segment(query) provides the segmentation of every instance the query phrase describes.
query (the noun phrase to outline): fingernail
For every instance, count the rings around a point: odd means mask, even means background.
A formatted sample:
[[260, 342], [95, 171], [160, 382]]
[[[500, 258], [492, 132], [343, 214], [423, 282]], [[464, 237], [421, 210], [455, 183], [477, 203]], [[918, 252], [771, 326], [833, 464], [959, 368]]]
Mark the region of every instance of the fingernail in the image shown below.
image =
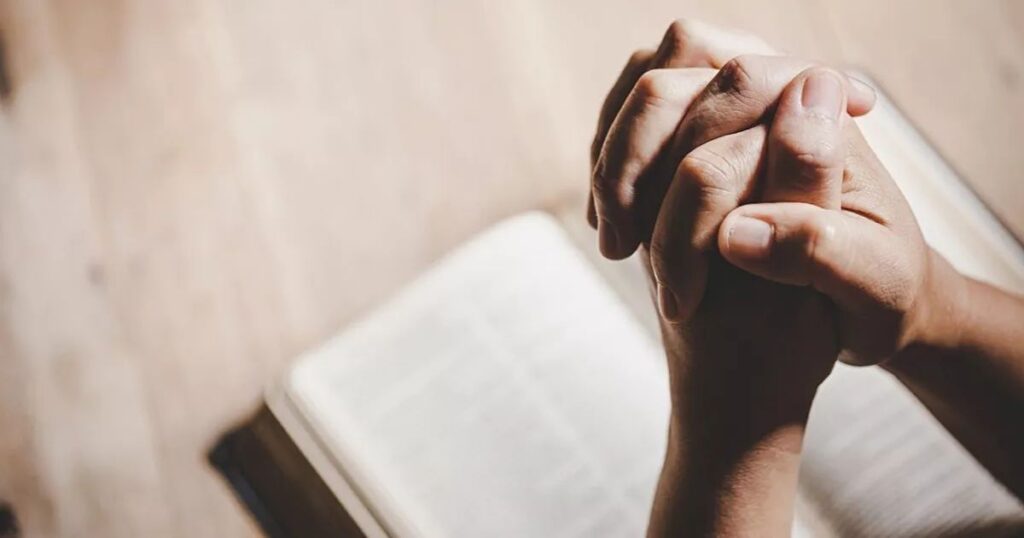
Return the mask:
[[608, 220], [603, 219], [600, 221], [599, 234], [600, 248], [602, 253], [607, 256], [612, 255], [618, 252], [618, 248], [619, 242], [617, 233], [614, 228]]
[[847, 77], [850, 81], [858, 90], [871, 95], [875, 95], [875, 88], [871, 84], [856, 77], [851, 75], [847, 75]]
[[867, 99], [870, 106], [873, 107], [877, 100], [878, 96], [874, 87], [870, 84], [853, 76], [847, 75], [847, 77], [850, 81], [852, 88], [858, 93], [862, 94], [863, 97]]
[[771, 225], [761, 220], [745, 217], [738, 217], [732, 222], [728, 231], [727, 243], [730, 254], [749, 259], [764, 259], [769, 255], [771, 246], [773, 231]]
[[821, 71], [810, 74], [805, 81], [802, 89], [801, 102], [805, 109], [830, 118], [838, 119], [842, 111], [843, 103], [843, 95], [842, 84], [837, 75], [828, 71]]
[[668, 320], [675, 320], [679, 314], [678, 303], [676, 296], [670, 289], [660, 283], [657, 285], [658, 293], [658, 299], [659, 309], [663, 317]]

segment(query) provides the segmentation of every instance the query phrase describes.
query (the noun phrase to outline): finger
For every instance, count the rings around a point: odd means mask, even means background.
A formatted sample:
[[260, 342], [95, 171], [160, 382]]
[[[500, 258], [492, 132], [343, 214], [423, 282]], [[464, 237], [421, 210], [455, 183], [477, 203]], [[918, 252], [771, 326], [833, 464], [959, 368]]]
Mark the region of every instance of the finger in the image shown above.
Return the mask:
[[847, 113], [854, 117], [862, 116], [870, 112], [874, 107], [877, 102], [877, 92], [873, 86], [866, 82], [848, 73], [843, 73], [845, 80], [848, 99], [847, 106]]
[[707, 278], [708, 254], [716, 245], [719, 225], [729, 212], [751, 197], [757, 176], [764, 160], [766, 128], [760, 125], [751, 129], [716, 139], [694, 150], [681, 161], [659, 212], [650, 247], [651, 265], [658, 284], [659, 308], [665, 321], [685, 321], [696, 308], [703, 296]]
[[774, 55], [778, 53], [764, 41], [754, 35], [736, 30], [719, 27], [706, 22], [690, 19], [679, 19], [672, 22], [666, 31], [649, 68], [697, 67], [720, 68], [732, 58], [744, 54]]
[[587, 217], [587, 221], [593, 229], [598, 229], [598, 221], [595, 204], [592, 192], [588, 192], [587, 201], [587, 209], [586, 213]]
[[[594, 138], [592, 142], [590, 151], [591, 173], [597, 162], [602, 145], [609, 129], [624, 101], [639, 78], [647, 69], [656, 51], [644, 49], [633, 53], [617, 79], [602, 105]], [[587, 218], [588, 223], [594, 228], [598, 227], [597, 215], [592, 194], [588, 195]]]
[[833, 70], [817, 67], [804, 71], [788, 84], [780, 97], [768, 136], [768, 163], [761, 200], [765, 202], [806, 202], [828, 209], [839, 209], [845, 163], [846, 149], [843, 139], [843, 128], [847, 99], [842, 76]]
[[655, 50], [643, 49], [637, 51], [632, 54], [606, 97], [599, 114], [597, 129], [591, 147], [591, 167], [595, 165], [606, 134], [623, 103], [637, 81], [647, 69], [655, 54]]
[[[806, 61], [787, 57], [754, 56], [746, 55], [730, 60], [690, 105], [669, 146], [659, 154], [656, 164], [658, 170], [643, 177], [644, 181], [633, 186], [636, 199], [633, 221], [636, 232], [644, 241], [653, 230], [660, 206], [671, 181], [671, 171], [662, 170], [660, 166], [673, 166], [694, 148], [714, 139], [747, 129], [761, 122], [773, 109], [784, 88], [798, 75], [812, 64]], [[862, 113], [874, 102], [873, 89], [861, 89], [858, 84], [845, 79], [847, 94], [848, 113]], [[622, 164], [623, 169], [639, 166], [628, 162]]]
[[[675, 151], [681, 155], [711, 139], [748, 128], [761, 120], [777, 101], [782, 91], [795, 76], [815, 65], [808, 61], [790, 57], [744, 55], [734, 58], [725, 64], [705, 90], [694, 102], [680, 126]], [[843, 81], [848, 97], [848, 112], [853, 116], [862, 115], [871, 109], [875, 100], [874, 90], [870, 86], [843, 75]]]
[[598, 152], [603, 145], [606, 134], [631, 89], [644, 72], [652, 69], [694, 67], [705, 67], [718, 69], [730, 59], [741, 54], [752, 54], [771, 55], [777, 52], [756, 36], [722, 28], [696, 20], [680, 19], [670, 24], [656, 50], [642, 49], [632, 55], [606, 98], [599, 116], [598, 128], [591, 149], [591, 165], [596, 164]]
[[726, 260], [738, 267], [763, 278], [786, 284], [812, 286], [848, 309], [859, 310], [872, 300], [866, 291], [875, 288], [877, 275], [884, 274], [901, 261], [890, 253], [899, 251], [898, 245], [891, 245], [893, 236], [882, 225], [853, 213], [829, 210], [811, 204], [786, 202], [743, 205], [731, 212], [722, 223], [717, 238], [719, 251]]
[[620, 259], [631, 255], [642, 240], [635, 224], [635, 186], [642, 176], [650, 173], [656, 157], [668, 144], [689, 104], [714, 76], [714, 69], [660, 69], [649, 71], [641, 77], [625, 102], [606, 139], [592, 177], [592, 194], [598, 222], [601, 251], [607, 258]]
[[[722, 28], [696, 20], [680, 19], [673, 22], [666, 31], [656, 51], [642, 50], [633, 55], [606, 99], [599, 117], [598, 128], [591, 146], [591, 171], [599, 160], [599, 153], [604, 144], [606, 136], [631, 88], [646, 69], [697, 67], [719, 68], [732, 58], [742, 54], [757, 54], [770, 55], [778, 53], [760, 38], [740, 31]], [[592, 227], [598, 228], [598, 220], [593, 198], [588, 197], [587, 219]]]

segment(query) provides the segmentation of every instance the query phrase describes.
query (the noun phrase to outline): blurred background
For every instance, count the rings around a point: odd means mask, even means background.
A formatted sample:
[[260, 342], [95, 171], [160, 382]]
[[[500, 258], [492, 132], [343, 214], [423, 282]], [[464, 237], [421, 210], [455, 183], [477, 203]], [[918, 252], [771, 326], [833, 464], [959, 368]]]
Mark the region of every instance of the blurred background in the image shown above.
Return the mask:
[[600, 101], [632, 49], [655, 46], [672, 18], [693, 17], [745, 29], [799, 55], [860, 68], [873, 76], [1019, 237], [1024, 235], [1024, 2], [935, 0], [632, 1], [310, 0], [0, 0], [0, 467], [0, 503], [13, 507], [25, 536], [249, 536], [257, 528], [204, 458], [218, 434], [256, 409], [263, 388], [301, 351], [314, 346], [411, 278], [445, 251], [500, 217], [574, 197], [582, 202], [588, 179], [587, 150]]

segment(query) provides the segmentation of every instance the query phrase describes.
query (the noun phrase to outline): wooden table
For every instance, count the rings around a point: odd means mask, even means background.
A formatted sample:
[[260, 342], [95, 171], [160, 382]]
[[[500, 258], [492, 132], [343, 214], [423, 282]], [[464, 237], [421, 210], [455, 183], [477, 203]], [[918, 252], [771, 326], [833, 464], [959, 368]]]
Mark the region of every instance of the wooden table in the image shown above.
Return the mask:
[[283, 370], [289, 359], [333, 333], [472, 233], [503, 216], [581, 192], [586, 180], [586, 151], [600, 98], [632, 48], [653, 44], [673, 17], [692, 16], [746, 28], [803, 55], [862, 66], [874, 75], [1018, 233], [1024, 232], [1024, 150], [1024, 3], [1016, 1], [892, 0], [678, 1], [629, 2], [555, 1], [180, 0], [0, 0], [0, 25], [8, 83], [0, 111], [0, 498], [13, 504], [27, 536], [247, 536], [256, 530], [204, 457], [218, 433], [256, 407], [261, 387]]

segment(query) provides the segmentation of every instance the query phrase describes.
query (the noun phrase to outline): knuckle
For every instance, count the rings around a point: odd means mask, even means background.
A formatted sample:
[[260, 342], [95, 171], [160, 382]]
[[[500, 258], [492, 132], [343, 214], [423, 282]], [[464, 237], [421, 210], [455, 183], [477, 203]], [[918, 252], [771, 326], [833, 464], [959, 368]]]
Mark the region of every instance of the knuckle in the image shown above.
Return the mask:
[[833, 157], [833, 151], [826, 147], [820, 146], [803, 151], [791, 154], [792, 161], [799, 174], [804, 176], [817, 177], [834, 170], [838, 164]]
[[752, 74], [754, 69], [755, 56], [750, 55], [741, 55], [731, 59], [723, 65], [715, 79], [715, 89], [721, 93], [732, 93], [745, 94], [751, 91], [755, 84], [755, 79]]
[[646, 72], [637, 80], [634, 90], [639, 98], [646, 104], [656, 106], [662, 105], [673, 100], [676, 85], [669, 71], [657, 69]]
[[804, 237], [802, 257], [808, 275], [814, 280], [813, 274], [827, 259], [825, 254], [835, 241], [836, 231], [835, 225], [821, 214], [816, 214], [805, 222], [803, 232]]
[[631, 187], [623, 183], [618, 176], [607, 174], [603, 172], [603, 166], [599, 166], [592, 178], [592, 193], [601, 206], [607, 208], [616, 208], [626, 205], [630, 197], [629, 194]]
[[681, 50], [687, 47], [692, 41], [694, 36], [693, 25], [692, 21], [685, 19], [675, 19], [669, 26], [666, 32], [664, 40], [671, 50]]
[[670, 285], [674, 284], [673, 271], [679, 265], [678, 257], [669, 246], [664, 238], [655, 238], [651, 243], [648, 250], [652, 271], [658, 283], [666, 283]]
[[841, 164], [836, 162], [826, 154], [814, 151], [792, 154], [794, 166], [791, 181], [793, 186], [807, 190], [816, 190], [826, 185], [829, 178], [834, 176]]
[[790, 138], [780, 138], [778, 142], [780, 161], [793, 182], [798, 185], [816, 185], [824, 178], [830, 177], [845, 165], [841, 152], [842, 148], [828, 140], [820, 138], [812, 139]]
[[607, 199], [612, 194], [613, 188], [612, 189], [613, 182], [607, 174], [603, 173], [603, 163], [600, 163], [592, 176], [592, 188], [594, 196], [601, 199]]
[[651, 51], [644, 49], [640, 49], [633, 52], [630, 56], [627, 62], [627, 65], [632, 66], [638, 66], [645, 63], [649, 60], [651, 55]]
[[645, 73], [638, 79], [634, 87], [634, 91], [638, 97], [645, 101], [661, 101], [665, 100], [667, 93], [666, 85], [659, 70], [653, 70]]
[[729, 192], [732, 174], [731, 169], [732, 165], [729, 159], [710, 151], [694, 151], [683, 158], [679, 166], [678, 173], [682, 180], [706, 194]]

